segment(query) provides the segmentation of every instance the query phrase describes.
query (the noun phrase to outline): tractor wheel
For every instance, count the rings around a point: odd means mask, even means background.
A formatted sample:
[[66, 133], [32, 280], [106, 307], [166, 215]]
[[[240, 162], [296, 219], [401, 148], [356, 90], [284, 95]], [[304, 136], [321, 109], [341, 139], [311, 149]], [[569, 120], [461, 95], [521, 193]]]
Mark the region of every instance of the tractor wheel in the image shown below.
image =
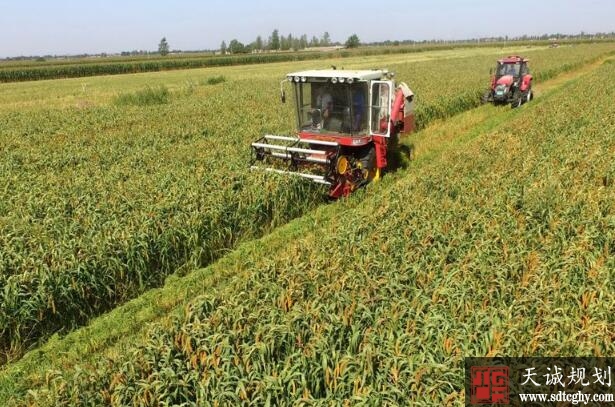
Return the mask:
[[516, 90], [513, 96], [513, 99], [511, 103], [511, 108], [517, 108], [521, 106], [523, 102], [523, 98], [520, 92]]
[[491, 95], [491, 91], [487, 91], [482, 95], [481, 99], [481, 103], [484, 104], [489, 103]]
[[411, 145], [408, 149], [407, 156], [408, 160], [413, 161], [415, 158], [415, 152], [414, 154], [415, 149], [414, 145]]
[[375, 147], [372, 146], [359, 160], [362, 169], [364, 174], [364, 181], [370, 182], [379, 180], [380, 176], [380, 170], [376, 164], [376, 154]]
[[531, 88], [530, 88], [527, 93], [526, 98], [526, 103], [531, 101], [532, 99], [533, 101], [533, 92]]

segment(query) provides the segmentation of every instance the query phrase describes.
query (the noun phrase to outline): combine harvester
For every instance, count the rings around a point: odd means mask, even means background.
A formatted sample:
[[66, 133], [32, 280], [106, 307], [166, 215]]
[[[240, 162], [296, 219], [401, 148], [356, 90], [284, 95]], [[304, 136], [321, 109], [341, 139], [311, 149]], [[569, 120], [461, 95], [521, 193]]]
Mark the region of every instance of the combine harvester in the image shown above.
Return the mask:
[[[397, 141], [400, 133], [412, 132], [415, 127], [413, 93], [405, 83], [396, 84], [393, 79], [394, 74], [385, 70], [331, 70], [315, 70], [290, 73], [281, 85], [281, 99], [285, 102], [284, 82], [292, 82], [298, 125], [298, 134], [294, 136], [266, 135], [252, 144], [253, 156], [251, 168], [298, 176], [329, 186], [329, 197], [336, 198], [347, 196], [361, 186], [378, 179], [388, 165], [387, 154]], [[253, 165], [258, 161], [274, 165], [270, 167]], [[275, 166], [276, 162], [287, 165]]]

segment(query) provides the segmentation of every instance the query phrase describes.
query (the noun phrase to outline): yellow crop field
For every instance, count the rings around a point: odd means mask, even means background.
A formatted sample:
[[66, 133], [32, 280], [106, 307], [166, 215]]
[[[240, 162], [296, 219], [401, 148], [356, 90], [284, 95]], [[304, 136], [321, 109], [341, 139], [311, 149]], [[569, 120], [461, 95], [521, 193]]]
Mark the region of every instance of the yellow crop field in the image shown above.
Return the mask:
[[[296, 403], [403, 404], [403, 400], [427, 400], [433, 403], [462, 402], [462, 379], [450, 367], [460, 365], [463, 355], [545, 354], [570, 351], [606, 353], [614, 351], [606, 337], [611, 321], [615, 215], [613, 211], [613, 106], [610, 101], [615, 85], [600, 79], [614, 75], [615, 64], [606, 64], [518, 112], [485, 106], [494, 115], [509, 115], [507, 123], [481, 124], [463, 148], [452, 148], [431, 162], [421, 161], [350, 200], [327, 206], [322, 222], [308, 214], [323, 202], [323, 191], [304, 182], [249, 172], [249, 142], [263, 134], [293, 132], [291, 106], [278, 104], [278, 82], [284, 72], [331, 62], [349, 68], [372, 67], [376, 63], [393, 71], [417, 93], [417, 118], [420, 128], [476, 107], [496, 56], [524, 51], [539, 82], [598, 60], [614, 50], [609, 43], [553, 49], [432, 51], [423, 54], [354, 57], [337, 61], [313, 61], [0, 85], [0, 147], [5, 185], [0, 190], [0, 348], [7, 363], [56, 332], [66, 332], [164, 282], [169, 274], [183, 275], [224, 258], [212, 268], [236, 265], [225, 284], [195, 299], [165, 322], [155, 324], [112, 359], [102, 356], [78, 371], [54, 372], [42, 389], [32, 388], [24, 401], [53, 405], [214, 405], [292, 405]], [[283, 244], [254, 246], [231, 253], [239, 244], [272, 232]], [[584, 294], [591, 286], [601, 293], [599, 302]], [[276, 228], [306, 214], [293, 229]]]

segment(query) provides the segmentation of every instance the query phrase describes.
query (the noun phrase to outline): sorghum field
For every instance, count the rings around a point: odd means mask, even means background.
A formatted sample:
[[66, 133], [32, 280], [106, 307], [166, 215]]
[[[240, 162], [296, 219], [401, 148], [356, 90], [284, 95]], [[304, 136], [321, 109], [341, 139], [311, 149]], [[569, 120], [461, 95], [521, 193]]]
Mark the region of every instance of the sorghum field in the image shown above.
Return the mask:
[[[611, 101], [615, 85], [603, 80], [615, 74], [615, 64], [605, 63], [546, 92], [532, 103], [514, 111], [487, 106], [454, 117], [432, 130], [428, 124], [476, 107], [495, 57], [514, 52], [528, 55], [538, 82], [595, 62], [614, 50], [612, 45], [599, 44], [554, 49], [445, 51], [422, 54], [351, 58], [333, 62], [346, 68], [386, 66], [415, 90], [421, 132], [406, 142], [441, 138], [443, 146], [348, 200], [320, 207], [322, 190], [297, 182], [248, 172], [249, 142], [263, 133], [289, 133], [293, 126], [290, 106], [277, 104], [277, 83], [285, 71], [322, 66], [322, 61], [2, 85], [6, 90], [0, 100], [2, 171], [8, 183], [0, 192], [1, 344], [7, 361], [56, 331], [66, 331], [164, 281], [166, 276], [180, 269], [168, 286], [187, 283], [198, 297], [180, 299], [118, 345], [72, 362], [66, 370], [60, 356], [44, 378], [8, 366], [1, 387], [16, 389], [7, 401], [54, 405], [235, 405], [339, 403], [400, 404], [413, 400], [435, 405], [463, 403], [462, 357], [492, 355], [611, 354], [615, 223], [613, 177], [615, 114]], [[193, 271], [218, 259], [208, 269]], [[161, 296], [172, 296], [165, 286]]]
[[[385, 47], [381, 46], [373, 47], [363, 47], [356, 49], [343, 49], [332, 52], [309, 51], [228, 55], [214, 55], [210, 53], [199, 53], [175, 54], [171, 57], [162, 57], [158, 55], [132, 56], [70, 59], [53, 58], [49, 60], [0, 61], [0, 82], [12, 82], [81, 77], [104, 75], [115, 75], [183, 69], [254, 64], [263, 64], [275, 62], [312, 60], [319, 59], [356, 57], [361, 56], [419, 53], [436, 50], [448, 50], [458, 48], [471, 48], [475, 49], [506, 46], [506, 43], [467, 43], [458, 45], [442, 44], [418, 45]], [[549, 46], [549, 41], [516, 42], [517, 45], [538, 46]], [[568, 44], [577, 44], [584, 42], [573, 42]]]

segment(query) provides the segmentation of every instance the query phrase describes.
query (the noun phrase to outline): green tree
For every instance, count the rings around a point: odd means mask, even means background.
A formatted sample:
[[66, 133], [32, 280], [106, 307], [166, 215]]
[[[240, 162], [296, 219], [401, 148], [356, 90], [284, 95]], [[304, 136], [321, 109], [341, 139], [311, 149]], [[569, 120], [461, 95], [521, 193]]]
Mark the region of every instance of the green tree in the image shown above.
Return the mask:
[[244, 44], [243, 44], [236, 39], [233, 39], [229, 44], [229, 51], [233, 54], [241, 53], [245, 53], [246, 52]]
[[166, 39], [166, 37], [163, 37], [160, 42], [158, 46], [158, 51], [162, 56], [166, 56], [169, 52], [169, 45]]
[[227, 50], [227, 46], [225, 41], [223, 40], [220, 46], [220, 53], [222, 54], [226, 54]]
[[269, 41], [269, 46], [271, 50], [279, 50], [280, 48], [280, 41], [279, 32], [276, 28], [272, 33], [272, 34]]
[[330, 36], [328, 32], [324, 32], [322, 40], [322, 45], [327, 46], [328, 46], [332, 43], [331, 42]]
[[299, 50], [303, 48], [301, 45], [301, 42], [299, 38], [293, 38], [292, 43], [292, 47], [294, 51]]
[[359, 46], [360, 45], [360, 41], [357, 35], [356, 34], [352, 34], [348, 39], [345, 44], [346, 48], [355, 48]]
[[262, 50], [263, 48], [263, 41], [261, 36], [259, 35], [258, 35], [254, 44], [254, 48], [258, 50]]
[[300, 38], [300, 48], [303, 49], [307, 48], [308, 46], [308, 41], [307, 34], [303, 34]]
[[285, 50], [285, 51], [290, 49], [292, 45], [292, 35], [290, 34], [286, 37], [282, 35], [280, 38], [280, 46], [281, 50]]

